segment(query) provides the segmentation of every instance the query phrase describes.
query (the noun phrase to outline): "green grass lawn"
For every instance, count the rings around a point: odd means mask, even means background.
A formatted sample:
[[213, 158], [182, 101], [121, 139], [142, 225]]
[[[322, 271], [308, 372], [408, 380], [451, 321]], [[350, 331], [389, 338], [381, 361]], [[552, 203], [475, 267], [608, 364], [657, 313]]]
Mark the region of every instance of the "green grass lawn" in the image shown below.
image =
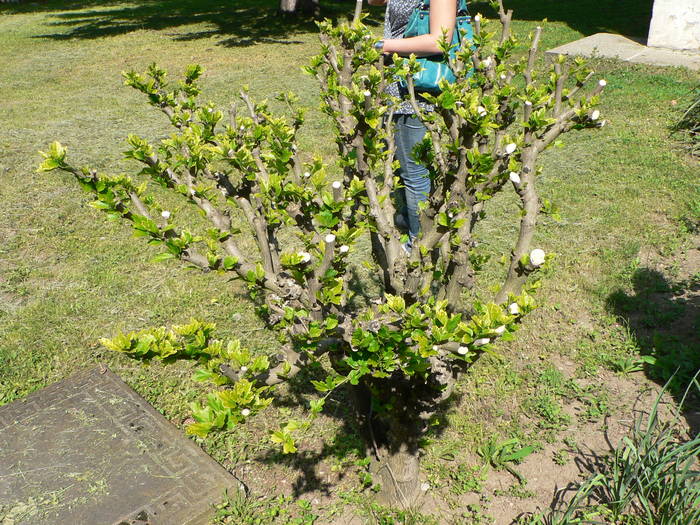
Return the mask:
[[[55, 139], [68, 146], [72, 159], [112, 173], [133, 171], [134, 165], [121, 158], [128, 132], [156, 139], [168, 133], [167, 123], [132, 90], [122, 86], [121, 70], [142, 70], [154, 60], [175, 76], [193, 61], [205, 67], [203, 96], [226, 108], [245, 83], [257, 98], [272, 97], [281, 90], [295, 90], [309, 111], [302, 138], [305, 150], [331, 158], [334, 152], [330, 123], [319, 113], [315, 81], [299, 70], [318, 47], [313, 23], [281, 20], [274, 14], [275, 1], [162, 0], [125, 2], [92, 0], [81, 2], [28, 2], [0, 6], [0, 55], [4, 59], [0, 86], [0, 405], [18, 399], [83, 367], [105, 362], [176, 425], [183, 427], [189, 401], [199, 398], [202, 388], [190, 381], [190, 365], [145, 365], [99, 348], [98, 339], [120, 331], [183, 322], [193, 316], [217, 322], [221, 334], [241, 338], [257, 352], [274, 352], [276, 341], [257, 318], [239, 283], [185, 269], [175, 263], [149, 264], [155, 251], [132, 237], [125, 225], [106, 221], [68, 176], [37, 174], [38, 152]], [[557, 429], [585, 423], [586, 419], [567, 420], [558, 410], [576, 398], [541, 376], [564, 357], [575, 364], [574, 377], [596, 384], [605, 368], [654, 350], [649, 330], [636, 332], [635, 312], [643, 306], [637, 278], [649, 261], [666, 261], [664, 281], [677, 292], [700, 278], [684, 276], [670, 261], [689, 246], [699, 215], [698, 166], [669, 137], [668, 128], [680, 114], [672, 101], [683, 101], [697, 83], [697, 74], [684, 70], [596, 60], [597, 75], [609, 81], [601, 109], [609, 124], [601, 130], [574, 132], [564, 137], [563, 146], [545, 154], [540, 193], [560, 208], [561, 223], [544, 217], [537, 235], [538, 245], [559, 255], [544, 280], [540, 297], [545, 306], [526, 320], [516, 342], [501, 346], [502, 357], [479, 360], [463, 383], [459, 397], [446, 417], [450, 425], [427, 446], [426, 475], [448, 506], [455, 504], [454, 485], [467, 493], [479, 483], [472, 470], [475, 449], [494, 434], [540, 445], [557, 439]], [[650, 14], [651, 0], [595, 1], [514, 0], [505, 4], [516, 9], [514, 31], [523, 36], [547, 17], [542, 43], [545, 50], [601, 30], [643, 37]], [[205, 448], [226, 467], [241, 469], [251, 465], [261, 473], [299, 475], [299, 464], [267, 453], [264, 421], [204, 441]], [[382, 510], [367, 510], [360, 480], [354, 474], [338, 482], [321, 504], [308, 511], [288, 500], [263, 500], [258, 507], [291, 516], [329, 515], [349, 507], [380, 522]], [[342, 470], [357, 471], [352, 425], [331, 409], [314, 430], [316, 448], [324, 437], [335, 444], [319, 453], [325, 463]], [[484, 245], [498, 253], [515, 231], [501, 226], [498, 218], [513, 212], [511, 199], [502, 197], [480, 233]], [[326, 16], [340, 17], [352, 10], [353, 1], [325, 2]], [[699, 351], [697, 338], [683, 341], [677, 359], [689, 359]], [[594, 410], [623, 410], [614, 399], [584, 402]], [[374, 9], [368, 21], [381, 33], [381, 9]], [[658, 328], [673, 321], [647, 311]], [[617, 309], [620, 297], [637, 297]], [[487, 281], [500, 269], [494, 264], [486, 276]], [[295, 410], [281, 404], [274, 409], [283, 413]], [[538, 415], [532, 420], [521, 417], [528, 410]], [[463, 523], [478, 523], [472, 514]], [[276, 496], [273, 486], [265, 496]]]

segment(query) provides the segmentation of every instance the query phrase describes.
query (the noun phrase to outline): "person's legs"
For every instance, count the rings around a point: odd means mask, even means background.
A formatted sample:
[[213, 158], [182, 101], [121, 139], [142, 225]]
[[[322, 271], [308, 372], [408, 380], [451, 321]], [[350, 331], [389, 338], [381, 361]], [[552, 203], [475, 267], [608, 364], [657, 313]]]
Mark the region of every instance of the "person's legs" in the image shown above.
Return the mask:
[[431, 186], [427, 168], [416, 162], [413, 157], [412, 152], [415, 145], [423, 139], [427, 131], [421, 120], [413, 115], [396, 115], [395, 120], [396, 124], [395, 133], [396, 157], [400, 164], [400, 176], [405, 187], [404, 191], [406, 207], [405, 217], [408, 221], [409, 234], [411, 241], [417, 236], [420, 230], [420, 225], [418, 217], [418, 203], [427, 199]]

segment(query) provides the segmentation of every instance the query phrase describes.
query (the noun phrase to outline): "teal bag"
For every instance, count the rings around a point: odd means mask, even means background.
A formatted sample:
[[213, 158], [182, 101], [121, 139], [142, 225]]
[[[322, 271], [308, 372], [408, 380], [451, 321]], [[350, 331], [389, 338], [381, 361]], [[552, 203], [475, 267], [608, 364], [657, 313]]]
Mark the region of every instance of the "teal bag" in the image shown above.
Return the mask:
[[[439, 82], [445, 78], [449, 83], [453, 83], [456, 79], [448, 63], [447, 57], [443, 54], [421, 57], [416, 60], [424, 69], [413, 75], [414, 88], [417, 91], [440, 92]], [[429, 13], [430, 5], [429, 0], [423, 0], [410, 15], [404, 34], [404, 38], [423, 35], [430, 33], [429, 20]], [[473, 36], [473, 30], [471, 24], [471, 18], [468, 14], [466, 0], [459, 0], [456, 23], [452, 38], [453, 47], [448, 56], [454, 60], [460, 44], [461, 34], [465, 31], [465, 38], [470, 41]]]

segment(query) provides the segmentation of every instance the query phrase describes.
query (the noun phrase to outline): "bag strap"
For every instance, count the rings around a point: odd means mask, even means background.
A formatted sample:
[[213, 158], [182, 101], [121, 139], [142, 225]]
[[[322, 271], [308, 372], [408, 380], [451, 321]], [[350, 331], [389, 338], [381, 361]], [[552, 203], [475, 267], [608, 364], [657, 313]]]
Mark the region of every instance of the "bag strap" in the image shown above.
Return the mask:
[[[468, 11], [467, 0], [458, 0], [457, 13], [458, 16], [464, 16], [468, 15]], [[430, 5], [430, 0], [422, 0], [421, 4], [416, 9], [423, 10], [428, 10]]]

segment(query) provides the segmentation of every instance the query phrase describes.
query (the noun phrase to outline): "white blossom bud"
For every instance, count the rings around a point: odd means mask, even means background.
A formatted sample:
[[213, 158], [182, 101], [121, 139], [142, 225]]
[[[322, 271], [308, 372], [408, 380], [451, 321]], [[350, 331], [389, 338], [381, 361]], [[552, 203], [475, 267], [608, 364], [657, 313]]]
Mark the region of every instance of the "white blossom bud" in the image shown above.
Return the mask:
[[545, 261], [545, 252], [541, 249], [537, 248], [530, 251], [530, 262], [535, 266], [541, 266]]
[[600, 115], [600, 111], [598, 110], [594, 110], [591, 115], [590, 118], [594, 121], [599, 119]]
[[478, 115], [482, 117], [486, 116], [488, 113], [488, 112], [484, 107], [480, 106], [478, 106], [477, 111]]
[[468, 347], [464, 346], [459, 346], [457, 350], [457, 353], [460, 355], [466, 355], [469, 351]]
[[339, 189], [343, 186], [342, 185], [340, 181], [334, 181], [332, 184], [332, 188], [335, 189]]
[[241, 372], [244, 373], [248, 370], [247, 366], [241, 366], [240, 369]]
[[512, 315], [516, 315], [520, 313], [520, 309], [518, 304], [514, 302], [515, 303], [511, 303], [508, 307], [508, 312]]
[[526, 106], [530, 107], [532, 106], [532, 102], [528, 100], [527, 99], [524, 103]]
[[248, 417], [250, 414], [251, 413], [249, 409], [247, 408], [245, 408], [241, 410], [241, 415], [244, 417]]
[[169, 219], [171, 215], [171, 212], [167, 210], [164, 210], [161, 212], [161, 216], [165, 219]]
[[363, 93], [365, 97], [369, 97], [371, 96], [371, 92], [369, 90], [365, 90]]
[[510, 143], [506, 145], [505, 150], [506, 154], [512, 154], [517, 148], [517, 147], [515, 143]]
[[481, 16], [482, 15], [478, 14], [474, 16], [474, 21], [479, 22], [481, 20]]
[[303, 173], [303, 177], [305, 178], [309, 178], [311, 176], [310, 172], [307, 171]]
[[514, 172], [510, 172], [509, 177], [510, 181], [516, 184], [520, 184], [521, 183], [521, 179], [518, 173]]
[[339, 249], [340, 253], [347, 253], [349, 250], [349, 246], [345, 245], [341, 245]]
[[505, 324], [500, 326], [493, 330], [496, 334], [501, 335], [506, 332], [506, 328]]
[[477, 347], [486, 345], [486, 344], [490, 343], [490, 339], [488, 338], [479, 338], [474, 341], [473, 345]]
[[240, 126], [240, 131], [244, 131], [245, 130], [245, 126], [243, 125]]
[[439, 347], [437, 345], [433, 345], [432, 349], [434, 350], [432, 351], [439, 351]]
[[311, 256], [308, 252], [302, 251], [300, 252], [298, 252], [297, 255], [301, 257], [302, 263], [307, 263], [311, 260]]
[[327, 244], [333, 243], [335, 241], [336, 237], [334, 234], [327, 234], [324, 239]]
[[455, 215], [451, 212], [448, 212], [447, 215], [449, 218], [453, 218], [454, 216]]
[[501, 80], [506, 80], [507, 77], [506, 76], [504, 73], [501, 73], [500, 76]]
[[598, 84], [600, 85], [598, 86], [605, 87], [607, 85], [607, 81], [603, 79], [601, 79]]

